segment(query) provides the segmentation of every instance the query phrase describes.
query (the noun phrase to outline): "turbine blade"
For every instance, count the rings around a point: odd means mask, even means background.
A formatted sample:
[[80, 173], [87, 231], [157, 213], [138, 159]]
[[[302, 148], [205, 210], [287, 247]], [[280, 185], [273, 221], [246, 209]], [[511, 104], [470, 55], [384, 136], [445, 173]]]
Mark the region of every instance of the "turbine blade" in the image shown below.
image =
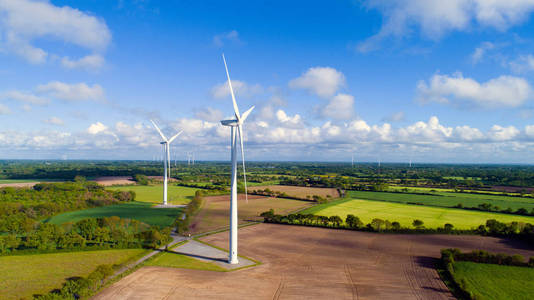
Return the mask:
[[171, 140], [170, 138], [168, 142], [170, 144], [173, 140], [177, 138], [183, 131], [183, 130], [177, 133], [177, 134], [172, 137], [171, 136]]
[[160, 129], [153, 120], [150, 120], [160, 135], [164, 141], [167, 141], [167, 139], [164, 135]]
[[238, 121], [240, 120], [240, 116], [238, 107], [236, 101], [231, 81], [228, 70], [227, 65], [224, 54], [222, 55], [225, 67], [228, 80], [228, 84], [230, 89], [235, 115]]
[[242, 127], [240, 124], [238, 127], [240, 143], [241, 148], [242, 162], [243, 172], [244, 180], [245, 192], [246, 202], [248, 205], [248, 195], [247, 184], [245, 166], [244, 147], [243, 137], [242, 132]]
[[252, 106], [251, 108], [243, 113], [241, 117], [241, 122], [244, 122], [248, 116], [252, 111], [255, 107], [256, 106]]

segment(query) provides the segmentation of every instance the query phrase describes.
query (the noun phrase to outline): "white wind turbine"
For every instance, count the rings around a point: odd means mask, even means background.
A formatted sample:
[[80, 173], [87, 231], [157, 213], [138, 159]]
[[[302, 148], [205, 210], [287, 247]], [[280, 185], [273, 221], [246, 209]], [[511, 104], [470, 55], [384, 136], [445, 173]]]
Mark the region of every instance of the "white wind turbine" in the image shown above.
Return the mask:
[[231, 158], [232, 162], [231, 183], [230, 221], [229, 246], [230, 250], [229, 257], [229, 264], [238, 264], [237, 251], [237, 232], [238, 228], [237, 213], [237, 161], [236, 157], [237, 153], [236, 151], [237, 147], [237, 133], [239, 136], [242, 160], [243, 172], [245, 188], [245, 196], [248, 203], [246, 179], [243, 140], [243, 132], [242, 125], [255, 106], [253, 106], [241, 115], [240, 115], [238, 107], [236, 102], [234, 93], [225, 58], [223, 53], [223, 61], [225, 66], [228, 83], [232, 99], [233, 107], [235, 115], [235, 119], [227, 120], [222, 120], [220, 124], [231, 127]]
[[163, 145], [164, 158], [163, 156], [164, 168], [164, 182], [163, 201], [163, 205], [167, 205], [167, 185], [168, 177], [170, 177], [170, 143], [176, 139], [183, 131], [183, 130], [179, 132], [175, 135], [169, 139], [167, 139], [160, 129], [156, 124], [154, 121], [150, 120], [160, 135], [162, 139], [163, 140], [159, 143]]

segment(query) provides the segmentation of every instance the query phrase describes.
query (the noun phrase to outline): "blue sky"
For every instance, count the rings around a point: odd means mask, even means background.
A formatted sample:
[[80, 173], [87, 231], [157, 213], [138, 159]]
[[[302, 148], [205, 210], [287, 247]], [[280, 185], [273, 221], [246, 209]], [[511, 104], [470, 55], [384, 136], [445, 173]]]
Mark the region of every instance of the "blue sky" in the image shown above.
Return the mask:
[[152, 118], [161, 124], [167, 134], [183, 129], [185, 134], [173, 145], [173, 156], [185, 160], [186, 153], [194, 151], [197, 159], [228, 159], [229, 130], [219, 125], [218, 120], [233, 114], [220, 53], [225, 53], [241, 110], [257, 105], [246, 125], [247, 157], [253, 160], [297, 160], [350, 161], [353, 152], [357, 161], [418, 161], [423, 162], [532, 163], [534, 142], [534, 55], [533, 22], [534, 0], [503, 1], [457, 0], [288, 1], [116, 1], [100, 0], [62, 1], [0, 0], [0, 158], [75, 159], [151, 159], [160, 154], [157, 134], [148, 121]]

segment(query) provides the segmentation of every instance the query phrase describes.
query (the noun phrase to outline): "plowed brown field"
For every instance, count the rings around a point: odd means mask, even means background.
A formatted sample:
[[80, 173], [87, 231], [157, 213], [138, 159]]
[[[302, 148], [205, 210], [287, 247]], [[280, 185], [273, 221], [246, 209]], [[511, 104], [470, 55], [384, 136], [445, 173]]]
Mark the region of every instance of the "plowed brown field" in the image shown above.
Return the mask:
[[325, 198], [328, 196], [335, 198], [339, 197], [339, 194], [336, 188], [327, 188], [305, 187], [295, 186], [273, 185], [268, 186], [256, 186], [248, 188], [252, 191], [255, 190], [263, 190], [267, 188], [273, 191], [283, 192], [292, 197], [305, 198], [308, 196], [313, 197], [313, 195], [321, 196]]
[[[260, 224], [239, 229], [239, 250], [241, 254], [259, 260], [264, 264], [255, 267], [227, 273], [157, 267], [145, 267], [133, 273], [101, 292], [95, 299], [454, 299], [433, 268], [442, 248], [455, 247], [465, 250], [478, 249], [513, 254], [520, 254], [526, 257], [533, 256], [534, 252], [523, 245], [496, 238], [476, 236], [432, 235], [396, 235], [268, 224]], [[227, 249], [228, 233], [224, 232], [204, 237], [204, 241]]]

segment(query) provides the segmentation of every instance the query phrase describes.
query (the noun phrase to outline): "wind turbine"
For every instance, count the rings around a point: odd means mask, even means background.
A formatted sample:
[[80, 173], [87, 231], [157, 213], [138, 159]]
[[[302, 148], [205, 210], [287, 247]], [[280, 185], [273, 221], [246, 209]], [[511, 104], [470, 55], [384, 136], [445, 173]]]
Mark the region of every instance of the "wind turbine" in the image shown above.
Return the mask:
[[224, 55], [222, 55], [225, 67], [235, 115], [235, 119], [227, 120], [222, 120], [221, 123], [224, 126], [229, 126], [231, 129], [231, 159], [232, 163], [231, 182], [230, 218], [229, 249], [230, 247], [229, 260], [230, 264], [238, 264], [237, 251], [237, 232], [238, 228], [237, 213], [237, 161], [236, 157], [237, 153], [236, 151], [237, 147], [237, 133], [239, 136], [242, 161], [246, 201], [248, 202], [246, 179], [244, 154], [242, 125], [255, 106], [253, 106], [241, 115], [240, 114], [236, 101], [228, 69]]
[[150, 120], [160, 135], [162, 139], [163, 140], [159, 143], [163, 145], [164, 158], [163, 156], [164, 168], [164, 184], [163, 201], [163, 205], [167, 205], [167, 185], [168, 177], [170, 177], [170, 148], [169, 150], [170, 143], [176, 139], [183, 131], [183, 130], [179, 132], [175, 135], [169, 139], [167, 139], [160, 129], [156, 124], [154, 121]]

